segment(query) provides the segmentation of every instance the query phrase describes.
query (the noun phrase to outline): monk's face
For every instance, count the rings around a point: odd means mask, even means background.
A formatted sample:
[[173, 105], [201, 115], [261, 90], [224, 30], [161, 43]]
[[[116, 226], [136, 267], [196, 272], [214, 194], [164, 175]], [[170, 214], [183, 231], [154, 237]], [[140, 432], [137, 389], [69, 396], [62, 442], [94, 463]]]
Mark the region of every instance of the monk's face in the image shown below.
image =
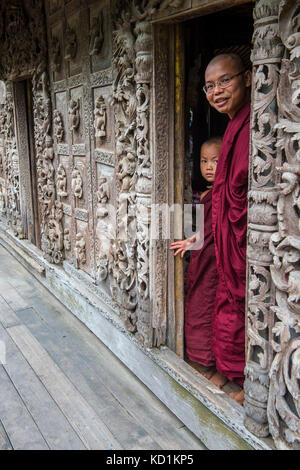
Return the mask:
[[249, 99], [249, 88], [251, 84], [251, 72], [247, 71], [231, 79], [228, 87], [222, 88], [218, 85], [216, 85], [217, 81], [224, 78], [229, 78], [236, 74], [242, 72], [240, 65], [236, 63], [232, 58], [228, 57], [228, 58], [221, 59], [215, 63], [208, 66], [205, 73], [205, 84], [216, 84], [211, 94], [206, 94], [209, 104], [219, 112], [228, 115], [231, 120], [235, 115]]
[[219, 155], [221, 146], [221, 144], [209, 143], [204, 143], [201, 148], [200, 161], [200, 168], [202, 176], [210, 183], [213, 183], [215, 178], [215, 173]]

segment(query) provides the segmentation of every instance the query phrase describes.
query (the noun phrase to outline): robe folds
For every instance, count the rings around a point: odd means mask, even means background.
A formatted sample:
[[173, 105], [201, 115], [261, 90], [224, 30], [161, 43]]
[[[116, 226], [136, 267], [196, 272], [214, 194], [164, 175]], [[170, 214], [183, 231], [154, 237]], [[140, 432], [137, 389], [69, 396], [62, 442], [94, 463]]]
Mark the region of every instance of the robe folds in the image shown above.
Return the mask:
[[244, 381], [245, 353], [245, 300], [246, 278], [246, 254], [248, 173], [250, 128], [250, 103], [246, 103], [238, 112], [228, 124], [224, 135], [215, 176], [212, 198], [212, 226], [215, 243], [215, 250], [219, 280], [217, 289], [215, 309], [213, 319], [213, 349], [216, 360], [216, 369], [232, 381], [242, 386]]
[[212, 318], [214, 307], [217, 283], [217, 270], [211, 221], [212, 205], [212, 189], [203, 198], [200, 203], [204, 205], [204, 242], [202, 248], [198, 250], [192, 250], [186, 277], [186, 283], [187, 293], [185, 303], [185, 349], [187, 357], [192, 361], [207, 366], [211, 366], [215, 365], [215, 360], [212, 348]]

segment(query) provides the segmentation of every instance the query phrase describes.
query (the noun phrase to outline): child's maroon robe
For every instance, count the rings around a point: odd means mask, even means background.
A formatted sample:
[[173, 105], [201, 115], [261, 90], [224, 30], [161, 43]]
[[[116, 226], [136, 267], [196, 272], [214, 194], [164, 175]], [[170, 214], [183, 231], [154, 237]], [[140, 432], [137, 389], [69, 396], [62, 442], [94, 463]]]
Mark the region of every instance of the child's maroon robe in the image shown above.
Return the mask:
[[187, 294], [185, 304], [185, 349], [188, 359], [206, 366], [210, 366], [215, 365], [215, 359], [212, 350], [212, 318], [214, 307], [217, 283], [217, 271], [211, 222], [212, 200], [212, 191], [210, 190], [203, 198], [200, 203], [204, 205], [204, 242], [203, 247], [199, 250], [192, 250], [188, 269], [186, 279]]
[[235, 381], [242, 386], [244, 379], [245, 355], [245, 303], [247, 210], [248, 171], [249, 153], [250, 106], [248, 102], [228, 124], [223, 140], [215, 177], [212, 200], [213, 205], [212, 216], [212, 222], [219, 279], [213, 323], [213, 348], [216, 360], [216, 369], [229, 379]]

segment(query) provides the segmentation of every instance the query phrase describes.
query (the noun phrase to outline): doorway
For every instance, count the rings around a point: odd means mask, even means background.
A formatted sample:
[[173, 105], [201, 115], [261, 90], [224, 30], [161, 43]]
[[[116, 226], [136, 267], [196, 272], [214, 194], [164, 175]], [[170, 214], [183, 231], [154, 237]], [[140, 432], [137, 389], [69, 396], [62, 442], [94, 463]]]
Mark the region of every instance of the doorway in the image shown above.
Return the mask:
[[32, 97], [32, 84], [31, 79], [26, 79], [14, 83], [15, 110], [16, 114], [16, 126], [19, 155], [19, 170], [20, 188], [21, 214], [25, 237], [38, 248], [40, 248], [40, 226], [37, 191], [37, 179], [34, 134], [33, 106]]
[[[174, 144], [175, 152], [174, 177], [174, 202], [182, 207], [186, 204], [191, 204], [195, 207], [200, 201], [200, 194], [205, 190], [207, 184], [200, 174], [200, 150], [202, 143], [212, 136], [223, 136], [228, 122], [228, 117], [218, 113], [210, 107], [203, 91], [205, 70], [210, 60], [218, 54], [231, 52], [240, 55], [246, 68], [252, 69], [250, 59], [253, 30], [253, 1], [245, 4], [231, 8], [209, 15], [198, 17], [175, 26], [175, 44], [182, 42], [182, 47], [178, 52], [175, 46], [175, 65], [179, 61], [181, 65], [174, 73], [175, 121]], [[187, 254], [184, 261], [179, 259], [174, 262], [174, 277], [175, 317], [182, 320], [176, 322], [180, 329], [176, 331], [176, 338], [182, 338], [181, 343], [176, 342], [176, 353], [185, 360], [184, 330], [185, 276], [189, 261]], [[181, 114], [182, 127], [180, 133], [176, 127], [178, 113]], [[224, 391], [237, 391], [236, 387], [229, 385], [224, 386]], [[191, 235], [184, 233], [184, 222], [182, 228], [182, 238], [186, 238]], [[181, 93], [177, 93], [176, 82], [180, 83]], [[181, 68], [181, 76], [178, 82], [178, 72]], [[180, 191], [175, 191], [180, 184]]]

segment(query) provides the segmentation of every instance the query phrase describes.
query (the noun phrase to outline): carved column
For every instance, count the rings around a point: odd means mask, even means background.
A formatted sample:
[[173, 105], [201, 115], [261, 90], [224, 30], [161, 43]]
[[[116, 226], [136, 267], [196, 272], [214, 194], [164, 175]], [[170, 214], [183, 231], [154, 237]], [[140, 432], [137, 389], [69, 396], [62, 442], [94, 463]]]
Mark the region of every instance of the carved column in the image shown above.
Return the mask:
[[278, 133], [277, 147], [278, 151], [278, 194], [277, 211], [278, 225], [277, 230], [270, 238], [270, 249], [273, 256], [273, 262], [271, 266], [271, 274], [275, 289], [276, 302], [273, 308], [274, 324], [272, 331], [271, 342], [274, 357], [270, 370], [270, 380], [268, 406], [268, 418], [270, 430], [277, 448], [299, 450], [300, 445], [300, 308], [300, 170], [300, 7], [300, 0], [286, 0], [280, 2], [279, 21], [279, 34], [286, 49], [281, 65], [278, 91], [277, 95], [278, 103], [278, 122], [276, 126]]
[[136, 72], [135, 78], [136, 84], [137, 114], [137, 123], [135, 135], [137, 144], [137, 170], [136, 193], [137, 225], [136, 224], [137, 244], [137, 269], [138, 309], [138, 320], [137, 324], [138, 332], [146, 346], [152, 346], [152, 333], [150, 299], [149, 253], [150, 241], [150, 222], [151, 202], [152, 180], [152, 164], [150, 152], [150, 88], [152, 73], [152, 63], [153, 59], [152, 50], [153, 41], [152, 30], [152, 25], [147, 21], [137, 21], [135, 28], [136, 40], [135, 44], [136, 58], [135, 62]]
[[131, 18], [130, 4], [126, 1], [115, 3], [115, 9], [113, 13], [114, 29], [114, 49], [113, 64], [115, 79], [113, 85], [113, 97], [115, 120], [116, 163], [117, 179], [117, 202], [116, 239], [112, 241], [111, 256], [108, 269], [112, 293], [120, 305], [126, 327], [131, 333], [136, 333], [137, 325], [136, 308], [137, 304], [136, 277], [136, 239], [135, 228], [136, 216], [135, 203], [136, 199], [135, 192], [137, 157], [137, 148], [135, 136], [137, 104], [136, 100], [135, 67], [135, 52], [134, 48], [135, 40]]
[[48, 262], [59, 264], [63, 258], [63, 230], [61, 222], [62, 216], [62, 211], [61, 204], [56, 199], [56, 194], [54, 160], [55, 156], [51, 132], [52, 124], [51, 126], [52, 117], [47, 68], [45, 61], [41, 61], [35, 71], [32, 82], [33, 87], [32, 91], [33, 95], [34, 123], [34, 135], [36, 158], [37, 180], [37, 190], [39, 206], [41, 226], [41, 247]]
[[263, 437], [269, 435], [269, 429], [267, 417], [267, 405], [269, 385], [269, 372], [273, 357], [271, 342], [273, 322], [273, 314], [272, 307], [275, 302], [275, 292], [271, 279], [270, 266], [272, 262], [272, 256], [268, 248], [271, 237], [277, 230], [277, 221], [276, 208], [278, 201], [278, 193], [276, 185], [277, 176], [276, 167], [280, 163], [276, 148], [277, 136], [276, 124], [278, 119], [277, 112], [276, 94], [278, 85], [280, 64], [283, 48], [279, 35], [278, 26], [278, 13], [279, 1], [259, 0], [254, 9], [254, 28], [252, 57], [253, 67], [251, 133], [250, 152], [249, 203], [247, 267], [248, 284], [246, 309], [247, 313], [247, 357], [244, 406], [246, 411], [245, 424], [248, 429], [257, 436]]
[[[141, 1], [124, 1], [115, 3], [116, 9], [114, 15], [115, 30], [114, 35], [114, 57], [115, 79], [113, 91], [116, 129], [115, 139], [118, 177], [119, 183], [117, 220], [118, 234], [112, 250], [112, 258], [109, 269], [112, 279], [112, 291], [122, 306], [127, 328], [147, 347], [151, 347], [154, 341], [157, 346], [165, 342], [166, 320], [165, 315], [152, 315], [150, 276], [150, 238], [153, 168], [152, 156], [150, 146], [151, 121], [150, 117], [152, 84], [153, 58], [153, 32], [150, 18], [157, 10], [174, 6], [174, 0], [147, 0]], [[183, 2], [175, 2], [177, 6]], [[125, 225], [129, 230], [125, 231]]]

